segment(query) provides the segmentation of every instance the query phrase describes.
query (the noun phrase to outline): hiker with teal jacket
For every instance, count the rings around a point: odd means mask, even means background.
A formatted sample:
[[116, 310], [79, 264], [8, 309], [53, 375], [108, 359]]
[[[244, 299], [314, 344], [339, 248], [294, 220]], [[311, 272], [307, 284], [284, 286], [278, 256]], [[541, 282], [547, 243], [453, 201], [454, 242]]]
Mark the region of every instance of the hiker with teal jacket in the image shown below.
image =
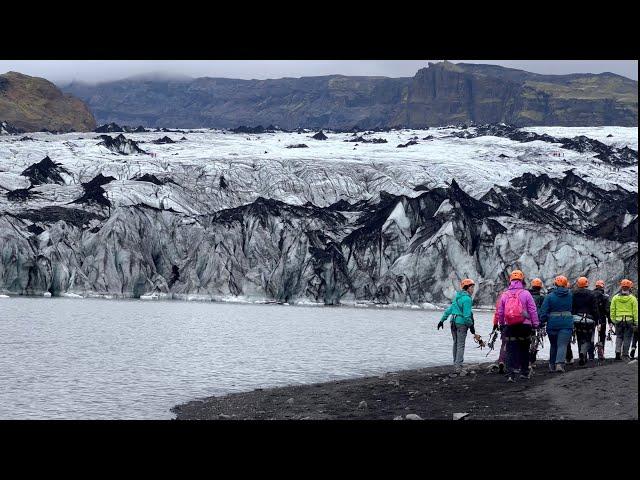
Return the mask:
[[571, 340], [574, 326], [572, 310], [573, 302], [573, 295], [569, 288], [569, 283], [567, 277], [560, 275], [555, 278], [554, 283], [555, 287], [545, 298], [539, 313], [539, 318], [542, 326], [546, 328], [550, 344], [549, 363], [549, 371], [565, 373], [564, 365], [566, 358], [567, 346]]
[[451, 315], [452, 317], [450, 324], [453, 341], [453, 358], [455, 371], [458, 372], [462, 370], [464, 357], [465, 343], [468, 329], [474, 336], [476, 341], [480, 341], [480, 336], [475, 334], [474, 322], [472, 310], [472, 296], [476, 282], [470, 279], [464, 279], [461, 283], [462, 290], [458, 291], [450, 306], [445, 310], [437, 327], [438, 329], [443, 328], [444, 323]]

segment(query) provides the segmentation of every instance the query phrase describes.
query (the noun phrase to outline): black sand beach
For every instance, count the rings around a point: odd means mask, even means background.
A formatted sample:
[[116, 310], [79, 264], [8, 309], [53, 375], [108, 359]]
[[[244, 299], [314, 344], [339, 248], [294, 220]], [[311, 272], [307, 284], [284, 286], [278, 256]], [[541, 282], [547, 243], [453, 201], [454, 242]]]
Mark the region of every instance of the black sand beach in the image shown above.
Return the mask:
[[604, 365], [598, 366], [591, 364], [583, 367], [568, 364], [566, 373], [549, 373], [545, 361], [539, 361], [531, 379], [507, 383], [505, 376], [489, 372], [489, 364], [469, 365], [466, 376], [454, 376], [452, 365], [389, 373], [379, 376], [251, 391], [192, 401], [172, 408], [177, 420], [373, 420], [413, 419], [434, 420], [452, 420], [455, 413], [467, 413], [464, 419], [483, 420], [613, 420], [638, 419], [638, 362], [618, 362], [608, 359]]

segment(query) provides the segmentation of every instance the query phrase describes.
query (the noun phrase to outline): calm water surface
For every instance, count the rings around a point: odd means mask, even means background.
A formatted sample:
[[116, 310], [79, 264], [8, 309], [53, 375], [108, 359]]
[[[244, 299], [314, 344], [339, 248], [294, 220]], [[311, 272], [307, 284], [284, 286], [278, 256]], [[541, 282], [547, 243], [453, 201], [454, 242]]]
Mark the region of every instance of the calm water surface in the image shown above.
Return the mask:
[[[0, 298], [0, 419], [169, 419], [175, 417], [168, 409], [179, 403], [202, 397], [266, 387], [317, 382], [450, 363], [452, 342], [449, 330], [435, 330], [441, 312], [406, 309], [331, 307], [306, 307], [187, 302], [45, 298]], [[497, 360], [497, 350], [487, 357], [468, 336], [465, 362]], [[486, 340], [491, 329], [491, 313], [477, 312], [476, 329]], [[549, 358], [544, 351], [540, 358]]]

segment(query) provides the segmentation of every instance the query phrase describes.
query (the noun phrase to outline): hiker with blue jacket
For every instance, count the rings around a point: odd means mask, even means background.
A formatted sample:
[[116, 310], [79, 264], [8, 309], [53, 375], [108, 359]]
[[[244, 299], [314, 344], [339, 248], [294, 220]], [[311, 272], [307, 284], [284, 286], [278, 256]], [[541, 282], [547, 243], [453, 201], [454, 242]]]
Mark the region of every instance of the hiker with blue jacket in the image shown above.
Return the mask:
[[561, 275], [556, 277], [554, 282], [555, 288], [546, 295], [539, 313], [540, 317], [541, 325], [546, 327], [550, 345], [549, 368], [551, 372], [565, 372], [564, 365], [566, 357], [567, 347], [572, 337], [574, 325], [574, 321], [572, 311], [573, 299], [573, 295], [569, 288], [569, 284], [568, 279]]
[[445, 310], [437, 327], [439, 329], [443, 328], [444, 322], [452, 315], [450, 325], [453, 341], [453, 354], [454, 368], [456, 372], [460, 372], [462, 369], [464, 358], [465, 343], [468, 329], [473, 334], [476, 341], [481, 341], [480, 336], [475, 333], [474, 320], [472, 310], [472, 296], [476, 282], [470, 279], [464, 279], [461, 283], [461, 290], [457, 292], [450, 306]]
[[525, 289], [524, 273], [519, 270], [514, 270], [509, 277], [510, 283], [508, 289], [502, 294], [498, 303], [496, 313], [498, 324], [504, 326], [504, 332], [503, 341], [507, 341], [506, 352], [506, 366], [509, 382], [513, 382], [516, 370], [520, 370], [520, 379], [530, 379], [529, 354], [533, 330], [539, 327], [538, 313], [535, 301], [529, 291]]

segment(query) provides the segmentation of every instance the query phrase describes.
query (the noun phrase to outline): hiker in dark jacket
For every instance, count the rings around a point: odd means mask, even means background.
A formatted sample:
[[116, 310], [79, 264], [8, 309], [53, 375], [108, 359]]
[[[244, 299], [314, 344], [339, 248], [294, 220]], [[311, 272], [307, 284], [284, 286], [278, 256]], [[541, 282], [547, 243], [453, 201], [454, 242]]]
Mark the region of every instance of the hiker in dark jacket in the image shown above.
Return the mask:
[[[604, 352], [607, 324], [611, 325], [612, 323], [610, 316], [610, 298], [604, 291], [605, 284], [603, 280], [598, 280], [595, 284], [595, 288], [593, 291], [598, 307], [600, 320], [597, 329], [598, 341], [596, 346], [597, 348], [598, 358], [599, 362], [604, 360]], [[593, 351], [590, 351], [588, 356], [593, 357]]]
[[[539, 348], [544, 336], [546, 335], [546, 331], [543, 329], [538, 329], [532, 339], [529, 355], [529, 362], [531, 367], [535, 369], [535, 364]], [[543, 284], [541, 279], [536, 278], [531, 281], [531, 287], [529, 291], [533, 298], [538, 312], [539, 314], [545, 295], [542, 291]]]
[[533, 298], [537, 308], [539, 310], [542, 305], [543, 301], [544, 301], [545, 295], [542, 291], [543, 284], [540, 278], [534, 278], [531, 283], [531, 287], [529, 290]]
[[578, 346], [579, 358], [579, 366], [585, 365], [587, 359], [593, 360], [593, 353], [589, 358], [588, 353], [593, 341], [596, 327], [600, 321], [600, 313], [596, 298], [591, 290], [587, 288], [589, 283], [587, 277], [580, 277], [576, 283], [576, 288], [573, 293], [572, 311]]

